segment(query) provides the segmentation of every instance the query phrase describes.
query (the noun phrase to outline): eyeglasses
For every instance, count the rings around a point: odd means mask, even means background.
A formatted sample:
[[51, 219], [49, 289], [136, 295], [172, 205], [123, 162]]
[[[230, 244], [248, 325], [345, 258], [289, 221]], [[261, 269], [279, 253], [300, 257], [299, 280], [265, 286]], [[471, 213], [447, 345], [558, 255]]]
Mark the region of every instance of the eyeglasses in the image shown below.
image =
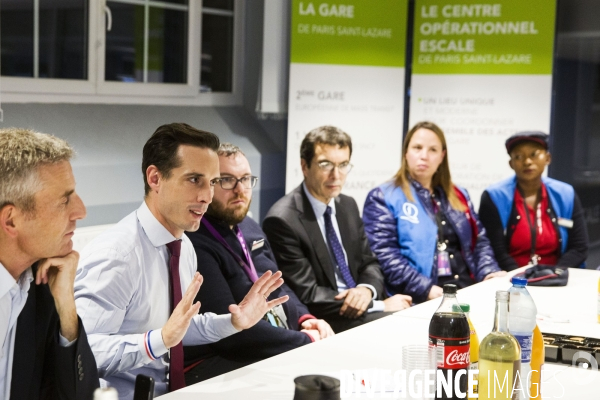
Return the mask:
[[345, 174], [349, 173], [352, 169], [353, 165], [352, 164], [348, 162], [344, 162], [336, 165], [329, 161], [322, 161], [317, 163], [317, 164], [321, 171], [328, 173], [332, 172], [336, 166], [341, 174]]
[[533, 161], [543, 158], [547, 153], [543, 150], [535, 150], [535, 151], [528, 155], [527, 154], [519, 153], [511, 155], [511, 158], [513, 161], [522, 162], [529, 158]]
[[251, 189], [255, 187], [259, 177], [253, 176], [245, 176], [238, 179], [234, 177], [227, 176], [225, 177], [220, 177], [219, 181], [221, 188], [225, 190], [232, 190], [236, 187], [239, 182], [244, 189]]

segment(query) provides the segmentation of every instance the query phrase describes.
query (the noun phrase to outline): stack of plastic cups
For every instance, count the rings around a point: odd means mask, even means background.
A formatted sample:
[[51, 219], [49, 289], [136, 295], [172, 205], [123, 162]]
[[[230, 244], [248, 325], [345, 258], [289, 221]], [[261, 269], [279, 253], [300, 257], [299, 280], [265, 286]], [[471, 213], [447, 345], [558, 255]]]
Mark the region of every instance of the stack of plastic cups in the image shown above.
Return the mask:
[[426, 387], [426, 381], [430, 381], [435, 382], [435, 375], [436, 367], [434, 350], [427, 345], [408, 345], [402, 347], [402, 368], [406, 373], [406, 384], [404, 388], [406, 391], [406, 398], [414, 400], [429, 399], [433, 398], [430, 394], [435, 392], [435, 384]]

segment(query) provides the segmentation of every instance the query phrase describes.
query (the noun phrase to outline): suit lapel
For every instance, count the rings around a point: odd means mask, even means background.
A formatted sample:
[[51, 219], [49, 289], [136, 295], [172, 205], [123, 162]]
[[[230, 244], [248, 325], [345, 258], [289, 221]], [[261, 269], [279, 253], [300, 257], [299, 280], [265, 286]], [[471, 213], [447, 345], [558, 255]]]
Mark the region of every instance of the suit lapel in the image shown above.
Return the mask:
[[11, 386], [12, 397], [19, 398], [29, 398], [29, 390], [34, 380], [33, 372], [37, 361], [35, 352], [38, 345], [36, 341], [36, 282], [32, 280], [25, 305], [18, 318], [13, 361], [13, 372]]
[[296, 190], [294, 197], [295, 197], [296, 207], [300, 213], [299, 215], [299, 219], [306, 231], [311, 242], [320, 266], [331, 285], [334, 290], [337, 290], [337, 285], [335, 277], [334, 266], [331, 260], [330, 254], [324, 240], [322, 233], [311, 205], [301, 184]]
[[357, 271], [357, 267], [352, 256], [351, 250], [353, 247], [355, 239], [352, 235], [348, 220], [349, 215], [345, 211], [338, 196], [335, 200], [336, 206], [336, 218], [340, 232], [342, 244], [346, 253], [348, 261], [348, 265], [350, 269], [352, 276], [356, 282], [358, 276]]

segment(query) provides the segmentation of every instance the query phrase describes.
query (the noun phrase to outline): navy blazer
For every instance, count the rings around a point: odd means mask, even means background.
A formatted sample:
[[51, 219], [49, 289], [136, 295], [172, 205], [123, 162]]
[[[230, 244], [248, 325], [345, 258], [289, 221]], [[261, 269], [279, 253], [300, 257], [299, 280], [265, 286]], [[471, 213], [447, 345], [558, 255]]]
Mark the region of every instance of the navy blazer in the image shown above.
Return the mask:
[[[302, 301], [306, 304], [313, 315], [324, 319], [332, 325], [336, 323], [345, 324], [354, 320], [338, 315], [345, 300], [335, 300], [338, 290], [335, 275], [335, 267], [310, 202], [301, 185], [276, 202], [269, 211], [263, 223], [263, 228], [273, 247], [276, 259], [286, 281]], [[372, 285], [377, 292], [377, 299], [383, 299], [384, 291], [384, 278], [376, 257], [372, 253], [355, 200], [351, 197], [341, 194], [335, 199], [336, 209], [336, 217], [339, 227], [342, 245], [347, 254], [349, 269], [356, 283]]]
[[[215, 355], [236, 361], [255, 362], [296, 348], [312, 342], [308, 335], [298, 331], [300, 320], [313, 318], [294, 293], [285, 284], [272, 293], [269, 300], [289, 294], [290, 298], [283, 306], [288, 320], [289, 330], [272, 326], [269, 322], [262, 320], [251, 328], [214, 343], [205, 345], [184, 347], [186, 364]], [[240, 303], [250, 289], [253, 283], [233, 256], [222, 244], [217, 241], [202, 223], [198, 231], [186, 233], [194, 245], [198, 260], [198, 271], [204, 276], [204, 282], [196, 298], [201, 304], [200, 312], [212, 312], [218, 314], [228, 314], [228, 305]], [[257, 223], [247, 216], [238, 226], [242, 232], [259, 277], [268, 270], [278, 272], [277, 265], [266, 236]], [[233, 250], [244, 260], [243, 250], [235, 234], [228, 226], [215, 220], [206, 214], [203, 218], [207, 219], [224, 238]], [[251, 251], [253, 243], [264, 243], [260, 246]]]
[[[94, 390], [99, 387], [98, 371], [94, 357], [87, 340], [87, 336], [82, 323], [79, 318], [79, 335], [75, 344], [69, 347], [62, 347], [59, 343], [59, 319], [49, 287], [45, 284], [37, 285], [32, 280], [26, 303], [17, 320], [11, 386], [11, 399], [20, 400], [56, 399], [65, 400], [92, 399]], [[35, 278], [35, 267], [33, 272]]]

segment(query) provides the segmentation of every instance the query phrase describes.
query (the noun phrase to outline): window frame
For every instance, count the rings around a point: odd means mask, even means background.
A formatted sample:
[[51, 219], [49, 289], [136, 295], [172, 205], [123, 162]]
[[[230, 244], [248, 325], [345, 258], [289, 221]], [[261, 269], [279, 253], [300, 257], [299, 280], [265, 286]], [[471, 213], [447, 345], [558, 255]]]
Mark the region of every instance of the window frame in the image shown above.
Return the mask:
[[200, 81], [202, 30], [202, 0], [189, 0], [188, 13], [188, 53], [187, 84], [159, 83], [141, 83], [108, 81], [104, 80], [106, 41], [106, 20], [105, 7], [108, 0], [89, 0], [88, 55], [87, 80], [1, 76], [0, 81], [2, 92], [2, 101], [8, 103], [23, 103], [27, 102], [50, 103], [122, 104], [174, 105], [189, 106], [229, 106], [242, 104], [242, 65], [245, 0], [234, 0], [234, 21], [232, 67], [232, 92], [200, 92]]

